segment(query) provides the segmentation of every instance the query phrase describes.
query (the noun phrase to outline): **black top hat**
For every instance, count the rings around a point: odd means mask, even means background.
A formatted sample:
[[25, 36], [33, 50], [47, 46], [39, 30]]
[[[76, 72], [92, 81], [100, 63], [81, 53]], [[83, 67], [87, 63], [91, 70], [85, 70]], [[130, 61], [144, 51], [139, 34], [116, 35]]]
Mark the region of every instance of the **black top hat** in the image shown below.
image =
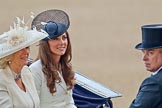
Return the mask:
[[142, 31], [142, 43], [137, 44], [135, 47], [135, 48], [140, 50], [149, 49], [158, 48], [162, 48], [162, 24], [157, 24], [155, 25], [145, 25], [141, 27]]
[[50, 9], [52, 10], [47, 10], [42, 12], [35, 17], [32, 22], [32, 28], [36, 28], [38, 31], [42, 29], [46, 31], [49, 35], [49, 36], [42, 40], [48, 41], [47, 40], [56, 38], [57, 37], [61, 35], [66, 32], [69, 27], [70, 24], [69, 17], [64, 11], [56, 9]]

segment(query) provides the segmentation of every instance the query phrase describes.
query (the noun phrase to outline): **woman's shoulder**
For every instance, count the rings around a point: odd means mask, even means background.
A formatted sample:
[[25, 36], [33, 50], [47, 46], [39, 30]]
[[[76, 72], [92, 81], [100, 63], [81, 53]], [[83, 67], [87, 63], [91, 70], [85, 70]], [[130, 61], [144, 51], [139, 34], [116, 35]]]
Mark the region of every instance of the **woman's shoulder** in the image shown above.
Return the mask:
[[5, 69], [0, 69], [0, 80], [1, 78], [2, 77], [5, 75]]
[[11, 75], [7, 75], [9, 74], [6, 69], [0, 69], [0, 90], [7, 88], [6, 87], [12, 80], [10, 76]]
[[41, 62], [42, 61], [38, 60], [34, 62], [28, 67], [32, 69], [32, 68], [36, 69], [34, 68], [41, 68], [42, 67]]
[[34, 76], [42, 76], [43, 75], [42, 71], [42, 67], [41, 62], [42, 61], [38, 60], [34, 62], [29, 66], [29, 68], [31, 72]]
[[29, 67], [28, 66], [24, 66], [21, 71], [21, 75], [25, 76], [32, 77], [32, 75]]

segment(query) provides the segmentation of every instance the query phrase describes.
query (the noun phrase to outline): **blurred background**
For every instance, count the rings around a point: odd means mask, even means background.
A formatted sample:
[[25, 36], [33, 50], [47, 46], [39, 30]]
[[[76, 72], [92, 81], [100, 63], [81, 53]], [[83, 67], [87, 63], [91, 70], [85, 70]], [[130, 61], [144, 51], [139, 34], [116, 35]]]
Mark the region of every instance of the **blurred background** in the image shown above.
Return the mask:
[[[140, 85], [144, 78], [150, 75], [144, 68], [140, 51], [134, 49], [134, 46], [141, 41], [141, 25], [148, 24], [153, 24], [162, 23], [162, 1], [158, 0], [75, 0], [12, 0], [2, 0], [0, 6], [0, 26], [1, 24], [0, 32], [2, 33], [9, 30], [9, 26], [12, 25], [16, 18], [16, 16], [20, 17], [24, 16], [26, 21], [29, 20], [30, 12], [34, 12], [36, 15], [41, 12], [48, 9], [60, 9], [65, 11], [69, 14], [71, 23], [69, 30], [70, 35], [72, 44], [73, 57], [72, 62], [74, 69], [102, 84], [122, 94], [124, 96], [117, 98], [113, 98], [112, 100], [115, 108], [128, 108], [131, 102], [135, 97], [138, 91]], [[30, 57], [35, 58], [37, 54], [37, 46], [33, 45], [31, 49], [31, 53]]]

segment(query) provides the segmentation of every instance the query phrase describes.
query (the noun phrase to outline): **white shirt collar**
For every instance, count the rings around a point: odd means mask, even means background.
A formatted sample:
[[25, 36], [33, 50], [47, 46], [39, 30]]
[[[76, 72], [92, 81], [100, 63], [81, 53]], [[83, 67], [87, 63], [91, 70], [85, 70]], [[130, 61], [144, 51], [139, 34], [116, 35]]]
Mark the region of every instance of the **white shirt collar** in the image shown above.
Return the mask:
[[161, 68], [162, 70], [162, 65], [158, 70], [152, 73], [152, 75], [156, 75], [159, 71]]

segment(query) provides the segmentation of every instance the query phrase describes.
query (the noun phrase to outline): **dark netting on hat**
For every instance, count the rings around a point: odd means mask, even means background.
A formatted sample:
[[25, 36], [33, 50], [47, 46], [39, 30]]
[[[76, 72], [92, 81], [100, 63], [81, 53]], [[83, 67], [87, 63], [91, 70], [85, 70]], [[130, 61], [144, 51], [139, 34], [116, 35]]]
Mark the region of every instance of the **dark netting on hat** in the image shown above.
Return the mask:
[[38, 30], [39, 30], [43, 28], [43, 25], [40, 23], [45, 22], [46, 23], [50, 21], [56, 22], [64, 24], [65, 24], [68, 28], [70, 24], [69, 17], [64, 11], [55, 9], [51, 9], [53, 10], [47, 10], [42, 12], [35, 17], [32, 22], [31, 28], [37, 27], [35, 28]]

